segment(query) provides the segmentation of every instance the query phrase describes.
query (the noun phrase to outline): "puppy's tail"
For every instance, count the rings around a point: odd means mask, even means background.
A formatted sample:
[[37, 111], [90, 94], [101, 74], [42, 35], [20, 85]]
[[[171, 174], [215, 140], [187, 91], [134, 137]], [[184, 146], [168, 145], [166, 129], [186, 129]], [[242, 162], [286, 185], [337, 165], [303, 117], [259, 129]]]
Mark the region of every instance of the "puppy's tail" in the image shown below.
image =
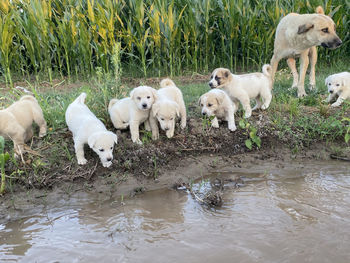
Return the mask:
[[265, 76], [270, 80], [270, 90], [272, 90], [272, 74], [271, 76], [272, 68], [270, 65], [270, 64], [264, 64], [262, 68], [262, 71]]
[[36, 102], [37, 104], [37, 101], [35, 97], [30, 95], [24, 95], [26, 96], [22, 96], [20, 99], [21, 101], [25, 100], [29, 100], [33, 102]]
[[167, 78], [165, 79], [163, 79], [160, 83], [160, 87], [163, 88], [171, 86], [176, 86], [175, 84], [171, 79]]
[[76, 98], [74, 102], [77, 103], [81, 104], [85, 104], [85, 101], [87, 94], [84, 92], [82, 93]]
[[120, 100], [116, 99], [111, 99], [108, 106], [108, 111], [110, 112], [114, 104], [118, 101]]

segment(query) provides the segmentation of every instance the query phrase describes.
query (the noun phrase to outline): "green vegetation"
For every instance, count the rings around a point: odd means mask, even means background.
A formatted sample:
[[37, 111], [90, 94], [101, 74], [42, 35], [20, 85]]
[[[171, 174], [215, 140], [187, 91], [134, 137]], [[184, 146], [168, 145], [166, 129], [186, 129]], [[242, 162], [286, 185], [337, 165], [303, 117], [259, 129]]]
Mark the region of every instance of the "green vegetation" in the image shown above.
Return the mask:
[[0, 76], [4, 76], [6, 83], [12, 84], [14, 76], [29, 79], [32, 75], [51, 81], [58, 76], [72, 78], [89, 78], [95, 74], [99, 67], [103, 73], [119, 72], [121, 66], [113, 60], [116, 53], [121, 53], [123, 73], [133, 72], [133, 75], [143, 76], [180, 75], [186, 72], [206, 72], [217, 66], [226, 66], [237, 72], [260, 68], [263, 63], [269, 62], [272, 55], [275, 30], [281, 17], [291, 12], [313, 13], [317, 5], [322, 5], [326, 13], [331, 15], [337, 26], [337, 31], [344, 44], [336, 50], [319, 49], [319, 60], [329, 64], [333, 64], [350, 57], [350, 41], [348, 33], [350, 29], [350, 5], [348, 1], [338, 0], [329, 1], [311, 0], [288, 1], [224, 0], [217, 1], [203, 0], [159, 0], [155, 1], [127, 0], [114, 1], [92, 0], [1, 0], [0, 5]]
[[0, 195], [4, 193], [5, 189], [6, 180], [5, 167], [5, 163], [8, 161], [9, 157], [10, 157], [8, 152], [5, 152], [4, 146], [5, 148], [5, 142], [3, 137], [1, 135], [0, 137], [0, 166], [1, 178], [0, 191]]

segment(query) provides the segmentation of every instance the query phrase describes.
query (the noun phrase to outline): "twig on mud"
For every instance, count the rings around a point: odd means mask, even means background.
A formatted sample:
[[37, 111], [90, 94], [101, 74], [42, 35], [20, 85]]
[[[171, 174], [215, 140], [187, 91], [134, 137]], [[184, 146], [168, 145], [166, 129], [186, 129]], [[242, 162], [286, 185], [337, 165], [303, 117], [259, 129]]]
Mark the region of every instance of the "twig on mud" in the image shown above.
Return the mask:
[[184, 151], [193, 151], [208, 150], [214, 150], [217, 148], [213, 147], [201, 147], [203, 148], [194, 149], [192, 148], [188, 149], [184, 148], [180, 150]]

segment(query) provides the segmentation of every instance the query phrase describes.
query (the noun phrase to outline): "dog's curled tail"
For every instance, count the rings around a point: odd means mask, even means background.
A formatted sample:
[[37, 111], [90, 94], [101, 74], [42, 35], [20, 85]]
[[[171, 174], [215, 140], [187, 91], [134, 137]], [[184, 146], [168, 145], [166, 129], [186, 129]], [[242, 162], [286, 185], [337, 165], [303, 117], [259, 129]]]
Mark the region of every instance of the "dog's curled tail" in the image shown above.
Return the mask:
[[120, 100], [116, 99], [111, 99], [108, 106], [108, 111], [110, 112], [114, 104], [118, 101]]
[[171, 86], [176, 86], [175, 84], [171, 79], [167, 78], [165, 79], [163, 79], [160, 83], [160, 87], [163, 88]]
[[264, 75], [270, 78], [271, 78], [272, 67], [268, 64], [264, 64], [262, 68], [262, 71]]
[[34, 96], [28, 95], [24, 95], [26, 96], [22, 96], [20, 99], [21, 101], [24, 100], [29, 100], [33, 102], [37, 102], [36, 98]]
[[322, 6], [318, 6], [316, 9], [316, 13], [319, 14], [324, 14], [322, 15], [326, 14], [324, 12], [324, 8], [323, 10]]
[[81, 104], [85, 104], [85, 101], [87, 94], [84, 92], [82, 93], [76, 98], [75, 102]]

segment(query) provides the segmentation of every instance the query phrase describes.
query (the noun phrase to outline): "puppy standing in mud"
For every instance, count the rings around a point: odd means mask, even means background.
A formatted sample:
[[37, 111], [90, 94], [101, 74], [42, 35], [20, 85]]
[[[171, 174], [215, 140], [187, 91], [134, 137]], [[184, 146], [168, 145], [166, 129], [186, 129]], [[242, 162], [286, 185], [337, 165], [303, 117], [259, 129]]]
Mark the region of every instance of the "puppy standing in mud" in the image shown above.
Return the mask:
[[74, 100], [68, 107], [66, 111], [65, 118], [69, 129], [73, 134], [74, 145], [78, 164], [83, 165], [87, 163], [87, 161], [84, 156], [84, 145], [88, 144], [91, 149], [96, 153], [97, 153], [104, 167], [108, 167], [112, 165], [114, 144], [117, 143], [117, 135], [107, 130], [103, 123], [93, 114], [85, 104], [86, 93], [82, 93], [79, 97]]
[[145, 123], [146, 129], [149, 129], [148, 118], [149, 120], [150, 111], [154, 103], [157, 98], [157, 91], [149, 86], [140, 86], [133, 89], [130, 93], [130, 97], [121, 99], [112, 99], [109, 104], [108, 110], [113, 124], [116, 129], [126, 129], [130, 127], [131, 138], [134, 143], [143, 144], [139, 138], [139, 126], [143, 123]]
[[[270, 65], [266, 64], [262, 68], [263, 73], [258, 72], [254, 73], [238, 75], [232, 74], [229, 69], [223, 68], [218, 68], [213, 71], [209, 85], [212, 89], [217, 88], [224, 90], [229, 96], [233, 101], [238, 109], [240, 101], [245, 112], [245, 118], [249, 118], [252, 114], [252, 110], [258, 109], [260, 108], [264, 110], [268, 108], [270, 104], [272, 97], [271, 91], [272, 85], [271, 76], [269, 72], [271, 69]], [[255, 107], [251, 110], [250, 99], [255, 99], [256, 103]]]
[[201, 108], [202, 115], [210, 117], [215, 116], [210, 125], [215, 128], [219, 128], [218, 118], [227, 121], [229, 130], [234, 131], [236, 130], [234, 115], [237, 110], [236, 106], [228, 96], [225, 91], [218, 89], [213, 89], [208, 92], [202, 95], [199, 100], [199, 103], [202, 109]]
[[186, 109], [182, 93], [180, 89], [176, 87], [175, 83], [170, 79], [163, 79], [160, 84], [161, 88], [157, 92], [158, 100], [153, 104], [150, 115], [150, 124], [152, 131], [152, 135], [153, 139], [159, 139], [158, 121], [162, 130], [166, 131], [166, 135], [169, 139], [174, 136], [175, 127], [175, 123], [176, 117], [181, 117], [181, 122], [180, 126], [183, 130], [186, 126]]
[[39, 133], [39, 137], [42, 137], [46, 135], [47, 127], [46, 121], [45, 121], [42, 110], [39, 105], [37, 101], [32, 95], [27, 95], [20, 98], [20, 100], [14, 103], [4, 110], [0, 110], [0, 135], [13, 141], [15, 154], [18, 155], [22, 155], [24, 152], [24, 148], [25, 142], [30, 140], [33, 136], [33, 129], [32, 125], [34, 121], [38, 125], [40, 129]]
[[329, 76], [325, 79], [325, 83], [328, 89], [329, 95], [327, 99], [326, 100], [327, 103], [329, 103], [338, 96], [337, 101], [330, 105], [333, 107], [337, 107], [340, 106], [343, 102], [344, 100], [349, 99], [350, 99], [350, 73], [348, 72], [342, 72], [340, 73], [334, 74]]
[[[342, 42], [335, 32], [335, 24], [329, 16], [324, 15], [323, 8], [319, 6], [316, 10], [316, 14], [301, 14], [292, 13], [282, 18], [277, 27], [274, 45], [274, 53], [270, 63], [272, 68], [272, 81], [274, 82], [275, 74], [277, 70], [278, 64], [281, 59], [286, 58], [289, 66], [292, 70], [294, 79], [292, 88], [296, 85], [298, 92], [298, 97], [306, 96], [304, 85], [305, 77], [309, 62], [309, 54], [311, 59], [310, 87], [315, 86], [315, 66], [317, 58], [316, 47], [314, 46], [321, 46], [332, 49], [340, 46]], [[298, 77], [295, 66], [295, 57], [300, 57], [300, 63], [299, 78], [297, 82], [296, 80]]]

